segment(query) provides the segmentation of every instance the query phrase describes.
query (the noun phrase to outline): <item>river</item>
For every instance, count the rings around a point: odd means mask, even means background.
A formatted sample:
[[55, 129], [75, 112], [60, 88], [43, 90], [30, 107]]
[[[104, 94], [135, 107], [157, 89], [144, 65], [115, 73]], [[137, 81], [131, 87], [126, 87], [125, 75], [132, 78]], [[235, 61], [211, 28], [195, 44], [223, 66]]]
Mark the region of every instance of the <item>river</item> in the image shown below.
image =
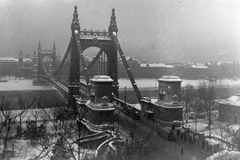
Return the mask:
[[[158, 83], [157, 79], [135, 79], [135, 81], [139, 89], [144, 88], [153, 88], [153, 89], [158, 87]], [[227, 85], [232, 87], [237, 86], [235, 87], [240, 87], [240, 79], [224, 79], [220, 80], [217, 81], [221, 81], [222, 85]], [[119, 79], [119, 85], [120, 89], [124, 89], [126, 87], [127, 89], [131, 89], [133, 88], [129, 79]], [[181, 86], [183, 87], [189, 84], [194, 85], [192, 86], [197, 87], [200, 80], [196, 80], [182, 79], [182, 81]]]

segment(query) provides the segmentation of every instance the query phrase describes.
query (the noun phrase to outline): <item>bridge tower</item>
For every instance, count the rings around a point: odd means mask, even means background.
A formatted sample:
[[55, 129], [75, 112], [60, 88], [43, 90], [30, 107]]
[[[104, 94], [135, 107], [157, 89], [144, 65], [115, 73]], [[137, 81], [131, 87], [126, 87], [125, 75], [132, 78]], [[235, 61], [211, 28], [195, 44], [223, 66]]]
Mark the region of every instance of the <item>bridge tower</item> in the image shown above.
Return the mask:
[[57, 59], [56, 48], [55, 43], [54, 41], [52, 52], [52, 66], [53, 72], [56, 71], [56, 65]]
[[23, 63], [23, 55], [21, 50], [20, 50], [18, 62]]
[[52, 65], [51, 69], [52, 67], [52, 71], [53, 73], [56, 69], [56, 60], [57, 62], [56, 49], [55, 43], [54, 41], [53, 48], [52, 50], [42, 50], [40, 41], [39, 40], [38, 51], [38, 63], [37, 67], [38, 66], [37, 76], [39, 79], [39, 75], [46, 75], [47, 73], [44, 67], [43, 66], [42, 62], [42, 58], [46, 56], [46, 57], [50, 57], [52, 60], [51, 65]]
[[78, 17], [77, 8], [75, 5], [74, 12], [71, 27], [72, 34], [71, 39], [71, 43], [70, 60], [70, 65], [69, 90], [69, 102], [73, 101], [72, 100], [72, 95], [78, 95], [79, 93], [80, 68], [80, 54], [79, 56], [76, 40], [75, 33], [78, 33], [78, 35], [80, 31], [80, 27]]
[[37, 55], [35, 49], [34, 52], [32, 60], [34, 69], [33, 70], [33, 75], [36, 76], [37, 74], [37, 66], [38, 60]]
[[[79, 37], [81, 49], [80, 48], [81, 52], [79, 52], [80, 56], [80, 61], [83, 57], [83, 52], [87, 49], [91, 47], [96, 47], [100, 49], [100, 53], [104, 52], [107, 56], [107, 63], [106, 68], [107, 72], [107, 76], [110, 76], [113, 81], [113, 92], [118, 98], [118, 88], [119, 88], [118, 84], [118, 79], [117, 58], [117, 48], [112, 34], [113, 32], [117, 33], [118, 31], [115, 13], [115, 11], [113, 8], [110, 23], [108, 30], [108, 32], [104, 31], [98, 31], [100, 30], [95, 31], [91, 30], [82, 30], [80, 31], [79, 21], [78, 19], [77, 8], [75, 5], [74, 15], [73, 13], [72, 30], [72, 36], [71, 40], [75, 40], [73, 36], [74, 32], [74, 30], [78, 32], [79, 33]], [[70, 73], [70, 80], [72, 84], [73, 82], [77, 85], [78, 77], [78, 71], [77, 71], [79, 64], [79, 55], [72, 55], [74, 51], [77, 51], [75, 47], [75, 43], [71, 43], [73, 44], [71, 54], [73, 58], [72, 58], [70, 63], [74, 63], [75, 64], [71, 64], [72, 68], [69, 72], [75, 72], [72, 74], [76, 74], [71, 76], [72, 73]], [[89, 82], [88, 86], [92, 85]], [[81, 63], [85, 62], [81, 61]], [[87, 68], [84, 69], [87, 70]]]

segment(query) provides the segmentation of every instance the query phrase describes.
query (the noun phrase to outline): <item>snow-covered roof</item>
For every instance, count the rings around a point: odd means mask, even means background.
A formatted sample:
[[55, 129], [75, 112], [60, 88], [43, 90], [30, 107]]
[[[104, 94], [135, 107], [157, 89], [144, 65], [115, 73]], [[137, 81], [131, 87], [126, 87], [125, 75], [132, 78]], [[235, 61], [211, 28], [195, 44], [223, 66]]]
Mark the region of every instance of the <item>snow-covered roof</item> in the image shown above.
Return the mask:
[[158, 81], [169, 82], [182, 82], [182, 80], [178, 77], [180, 76], [167, 75], [162, 76], [159, 80], [158, 78]]
[[18, 58], [10, 57], [0, 57], [0, 62], [18, 62]]
[[113, 80], [109, 77], [111, 76], [100, 75], [96, 75], [91, 79], [89, 79], [93, 82], [113, 82]]
[[167, 68], [174, 68], [174, 66], [172, 65], [167, 65], [163, 63], [142, 63], [141, 62], [140, 67], [157, 67], [162, 68], [160, 67]]
[[29, 58], [23, 58], [23, 62], [31, 62], [33, 61]]
[[235, 63], [232, 61], [217, 61], [216, 64], [219, 65], [230, 65]]
[[[135, 62], [140, 63], [140, 60], [134, 57], [135, 58], [133, 58], [129, 56], [125, 56], [126, 61], [129, 62]], [[117, 61], [122, 62], [122, 59], [120, 58], [117, 59], [119, 60]]]
[[214, 139], [210, 138], [212, 139], [209, 138], [204, 139], [210, 144], [212, 145], [216, 145], [220, 143], [218, 140]]
[[219, 103], [221, 104], [225, 104], [229, 105], [236, 106], [240, 107], [240, 95], [235, 95], [237, 96], [232, 96], [226, 99], [222, 100], [221, 99]]
[[208, 69], [208, 67], [203, 65], [189, 65], [184, 67], [188, 68], [192, 68], [203, 69]]

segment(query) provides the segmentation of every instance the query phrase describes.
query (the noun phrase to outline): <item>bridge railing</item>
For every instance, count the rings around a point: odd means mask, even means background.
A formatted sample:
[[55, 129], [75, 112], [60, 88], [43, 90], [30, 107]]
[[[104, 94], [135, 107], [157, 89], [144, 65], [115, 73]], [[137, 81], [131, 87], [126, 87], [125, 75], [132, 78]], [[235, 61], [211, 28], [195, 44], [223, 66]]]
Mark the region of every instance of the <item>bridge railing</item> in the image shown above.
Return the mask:
[[89, 96], [89, 92], [88, 87], [87, 85], [81, 82], [79, 82], [79, 91], [80, 93], [85, 95], [88, 96]]
[[117, 106], [118, 109], [122, 109], [122, 108], [127, 106], [140, 110], [137, 108], [132, 104], [126, 102], [114, 96], [113, 97], [113, 103], [116, 107]]
[[69, 98], [67, 98], [68, 96], [68, 88], [59, 82], [54, 80], [54, 79], [49, 77], [49, 76], [40, 75], [40, 76], [39, 78], [44, 81], [55, 87], [62, 97], [66, 100]]
[[95, 31], [91, 30], [86, 30], [86, 29], [82, 31], [80, 31], [80, 38], [91, 38], [106, 39], [111, 40], [111, 37], [109, 32], [103, 31], [98, 31], [100, 30]]
[[123, 139], [119, 137], [117, 137], [119, 136], [115, 134], [113, 137], [105, 141], [100, 145], [99, 146], [96, 150], [95, 153], [95, 158], [101, 158], [99, 157], [103, 156], [103, 151], [104, 151], [109, 147], [113, 148], [112, 149], [114, 148], [112, 144], [115, 142], [119, 141], [123, 141]]
[[80, 141], [86, 139], [93, 139], [104, 136], [111, 134], [109, 133], [111, 132], [105, 131], [102, 132], [93, 134], [79, 138], [77, 141]]

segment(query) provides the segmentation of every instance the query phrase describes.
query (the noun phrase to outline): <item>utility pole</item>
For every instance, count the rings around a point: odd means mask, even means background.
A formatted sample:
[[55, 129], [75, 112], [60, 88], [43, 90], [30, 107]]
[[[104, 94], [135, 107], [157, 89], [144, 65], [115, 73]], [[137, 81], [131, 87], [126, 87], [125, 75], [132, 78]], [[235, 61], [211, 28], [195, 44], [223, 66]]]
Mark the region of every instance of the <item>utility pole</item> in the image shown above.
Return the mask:
[[124, 90], [125, 88], [125, 93], [124, 97], [125, 103], [126, 105], [126, 97], [127, 99], [126, 94], [126, 89], [127, 87], [125, 85]]
[[78, 122], [78, 140], [79, 138], [78, 147], [78, 160], [80, 160], [80, 116], [78, 112], [77, 124]]

